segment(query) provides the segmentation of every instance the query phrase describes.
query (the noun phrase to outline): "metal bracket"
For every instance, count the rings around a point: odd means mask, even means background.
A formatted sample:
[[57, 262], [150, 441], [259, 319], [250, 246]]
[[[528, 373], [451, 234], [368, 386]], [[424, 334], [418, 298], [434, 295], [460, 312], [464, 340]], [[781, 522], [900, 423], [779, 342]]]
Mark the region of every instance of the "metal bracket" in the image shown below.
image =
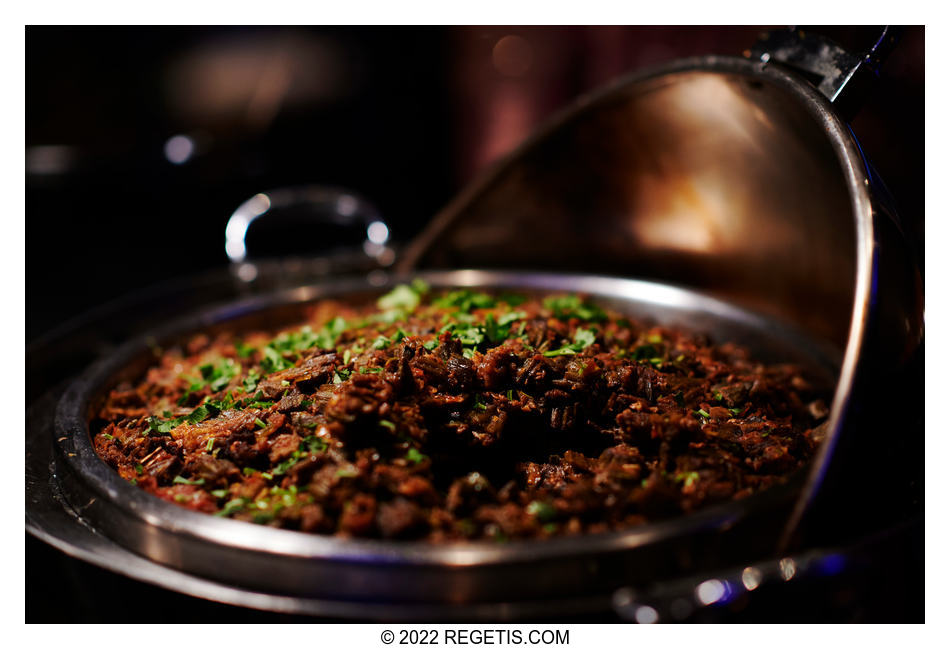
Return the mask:
[[884, 26], [874, 44], [863, 54], [853, 54], [831, 39], [818, 34], [793, 27], [786, 29], [766, 32], [746, 54], [751, 59], [761, 61], [763, 65], [780, 64], [792, 69], [804, 77], [833, 103], [839, 115], [849, 122], [864, 103], [879, 74], [880, 66], [896, 45], [901, 29], [893, 26]]

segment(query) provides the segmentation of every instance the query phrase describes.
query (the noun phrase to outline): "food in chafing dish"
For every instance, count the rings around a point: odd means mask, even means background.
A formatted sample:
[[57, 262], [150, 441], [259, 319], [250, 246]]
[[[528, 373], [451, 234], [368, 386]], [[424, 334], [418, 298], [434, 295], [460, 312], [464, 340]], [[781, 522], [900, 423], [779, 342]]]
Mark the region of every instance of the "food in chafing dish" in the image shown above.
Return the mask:
[[157, 497], [198, 512], [271, 526], [329, 535], [430, 540], [507, 539], [579, 534], [625, 528], [690, 512], [709, 504], [743, 497], [784, 480], [811, 457], [820, 439], [827, 395], [808, 382], [796, 366], [759, 364], [735, 344], [713, 344], [703, 336], [635, 321], [573, 294], [539, 295], [430, 290], [418, 281], [395, 288], [372, 305], [323, 300], [309, 308], [305, 323], [280, 331], [198, 333], [180, 347], [156, 351], [155, 363], [139, 381], [117, 385], [106, 398], [93, 424], [95, 451], [125, 479]]

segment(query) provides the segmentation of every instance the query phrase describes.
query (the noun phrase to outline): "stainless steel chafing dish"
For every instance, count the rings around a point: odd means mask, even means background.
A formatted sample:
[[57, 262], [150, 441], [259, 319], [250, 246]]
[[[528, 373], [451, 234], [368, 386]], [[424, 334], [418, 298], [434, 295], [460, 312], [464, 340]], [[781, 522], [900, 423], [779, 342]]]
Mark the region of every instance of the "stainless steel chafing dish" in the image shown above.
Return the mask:
[[[810, 543], [829, 512], [856, 495], [833, 479], [884, 438], [866, 425], [866, 404], [875, 402], [882, 382], [898, 379], [914, 369], [922, 339], [921, 283], [884, 191], [830, 98], [764, 53], [750, 58], [711, 57], [683, 60], [628, 77], [577, 101], [541, 128], [521, 147], [459, 194], [408, 247], [391, 258], [374, 247], [370, 274], [288, 277], [287, 266], [255, 265], [241, 257], [232, 294], [250, 293], [129, 340], [29, 409], [27, 437], [27, 529], [73, 556], [150, 583], [209, 599], [271, 610], [333, 616], [495, 619], [605, 610], [617, 588], [766, 557]], [[623, 532], [535, 542], [443, 546], [316, 537], [197, 515], [157, 500], [122, 481], [93, 454], [88, 434], [88, 409], [116, 378], [140, 368], [151, 340], [164, 341], [200, 328], [289, 317], [304, 303], [328, 295], [372, 294], [408, 275], [421, 273], [432, 285], [584, 291], [618, 308], [745, 343], [764, 355], [800, 361], [836, 384], [826, 440], [806, 475], [747, 499]], [[268, 289], [275, 273], [291, 288]]]

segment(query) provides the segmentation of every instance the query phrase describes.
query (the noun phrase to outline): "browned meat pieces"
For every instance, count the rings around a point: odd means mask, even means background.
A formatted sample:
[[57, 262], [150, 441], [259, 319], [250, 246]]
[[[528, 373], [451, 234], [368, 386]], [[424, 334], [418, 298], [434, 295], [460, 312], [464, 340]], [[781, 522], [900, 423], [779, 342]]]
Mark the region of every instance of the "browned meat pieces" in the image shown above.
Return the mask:
[[258, 388], [264, 398], [272, 399], [286, 392], [292, 384], [304, 384], [300, 387], [306, 391], [306, 387], [313, 387], [328, 381], [333, 370], [336, 359], [336, 354], [326, 354], [311, 356], [299, 365], [271, 375], [258, 384]]
[[174, 505], [238, 520], [318, 534], [441, 542], [468, 539], [539, 538], [614, 530], [690, 512], [712, 503], [743, 497], [781, 481], [809, 460], [822, 436], [829, 395], [791, 365], [762, 366], [736, 345], [718, 345], [681, 331], [647, 326], [603, 310], [580, 296], [502, 296], [463, 290], [433, 294], [418, 286], [398, 288], [375, 307], [324, 301], [314, 306], [305, 325], [279, 331], [199, 335], [159, 357], [139, 381], [122, 383], [110, 393], [96, 414], [103, 422], [94, 439], [96, 452], [125, 479]]

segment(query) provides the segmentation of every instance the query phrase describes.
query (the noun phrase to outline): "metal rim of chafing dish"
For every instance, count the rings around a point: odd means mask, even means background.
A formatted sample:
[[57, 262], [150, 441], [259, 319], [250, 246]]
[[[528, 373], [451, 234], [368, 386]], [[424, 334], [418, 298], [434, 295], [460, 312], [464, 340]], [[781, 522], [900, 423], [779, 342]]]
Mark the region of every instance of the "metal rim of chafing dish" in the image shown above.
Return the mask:
[[[123, 480], [94, 453], [88, 427], [90, 405], [128, 363], [149, 353], [149, 341], [138, 338], [94, 365], [67, 389], [57, 408], [55, 423], [63, 493], [79, 516], [118, 544], [167, 567], [220, 582], [281, 595], [349, 601], [394, 602], [425, 604], [491, 603], [507, 593], [520, 600], [539, 595], [538, 588], [504, 584], [501, 575], [545, 571], [549, 575], [537, 584], [571, 589], [596, 574], [598, 582], [619, 556], [634, 549], [658, 546], [668, 539], [731, 528], [752, 511], [793, 501], [802, 486], [800, 478], [742, 500], [711, 507], [689, 515], [618, 532], [510, 543], [475, 542], [434, 545], [429, 543], [344, 539], [271, 528], [195, 513], [152, 496]], [[587, 293], [626, 312], [711, 332], [714, 337], [737, 339], [759, 349], [779, 343], [784, 351], [796, 350], [833, 378], [835, 361], [804, 337], [790, 330], [777, 330], [774, 323], [749, 312], [687, 290], [651, 282], [603, 277], [466, 270], [418, 274], [435, 287], [475, 287]], [[239, 301], [172, 324], [152, 334], [158, 342], [282, 305], [305, 304], [320, 298], [386, 290], [368, 279], [349, 279]]]

